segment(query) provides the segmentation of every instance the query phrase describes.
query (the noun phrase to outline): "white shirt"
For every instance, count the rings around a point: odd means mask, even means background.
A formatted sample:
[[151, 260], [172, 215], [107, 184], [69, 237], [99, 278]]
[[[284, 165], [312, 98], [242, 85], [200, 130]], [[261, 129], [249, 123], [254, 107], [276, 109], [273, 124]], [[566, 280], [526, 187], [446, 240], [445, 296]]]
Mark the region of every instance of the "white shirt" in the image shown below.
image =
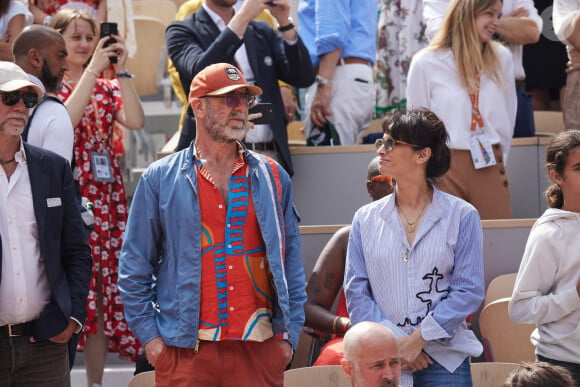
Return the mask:
[[[426, 48], [418, 52], [413, 59], [409, 70], [407, 90], [407, 108], [424, 107], [434, 112], [444, 123], [450, 139], [450, 149], [469, 150], [472, 133], [470, 129], [472, 106], [468, 93], [458, 77], [454, 57], [450, 49], [435, 51]], [[498, 51], [502, 72], [501, 82], [504, 86], [504, 90], [485, 75], [481, 76], [479, 98], [479, 109], [483, 120], [484, 126], [475, 131], [475, 134], [485, 133], [492, 144], [500, 143], [503, 151], [504, 164], [506, 164], [511, 144], [515, 123], [517, 104], [516, 92], [514, 87], [513, 66], [511, 55], [505, 47], [499, 46]]]
[[[74, 130], [70, 116], [65, 106], [55, 101], [47, 100], [35, 108], [36, 112], [30, 124], [27, 142], [32, 145], [55, 152], [66, 159], [71, 162], [74, 143]], [[41, 80], [33, 75], [27, 74], [30, 80], [41, 87], [44, 93], [47, 93]]]
[[[427, 25], [426, 34], [429, 39], [432, 39], [435, 34], [438, 30], [445, 14], [450, 0], [424, 0], [424, 9], [423, 13], [425, 21]], [[539, 32], [542, 32], [543, 22], [536, 9], [532, 0], [503, 0], [502, 15], [508, 15], [519, 6], [523, 6], [529, 13], [529, 17], [536, 23]], [[526, 79], [522, 61], [523, 49], [523, 45], [514, 45], [510, 44], [506, 46], [512, 51], [514, 65], [513, 68], [515, 79], [520, 80]]]
[[[244, 75], [244, 77], [249, 84], [255, 84], [255, 77], [250, 65], [245, 45], [246, 44], [242, 44], [235, 53], [235, 58], [241, 71]], [[254, 128], [249, 131], [246, 135], [245, 141], [250, 143], [259, 142], [270, 142], [274, 140], [274, 137], [270, 125], [254, 125]], [[204, 2], [202, 6], [212, 19], [220, 31], [223, 31], [227, 26], [222, 18], [210, 9]], [[236, 11], [236, 7], [239, 7], [241, 3], [239, 1], [234, 8], [234, 12]]]
[[39, 318], [41, 312], [51, 297], [51, 291], [46, 274], [45, 262], [40, 252], [38, 229], [34, 210], [30, 179], [25, 153], [22, 144], [20, 150], [14, 155], [18, 164], [9, 181], [4, 169], [0, 167], [0, 232], [2, 240], [2, 279], [0, 283], [0, 326], [8, 324], [18, 324]]
[[567, 49], [570, 50], [572, 46], [567, 39], [573, 32], [573, 21], [580, 9], [580, 0], [554, 0], [552, 16], [554, 30], [559, 40], [567, 45]]

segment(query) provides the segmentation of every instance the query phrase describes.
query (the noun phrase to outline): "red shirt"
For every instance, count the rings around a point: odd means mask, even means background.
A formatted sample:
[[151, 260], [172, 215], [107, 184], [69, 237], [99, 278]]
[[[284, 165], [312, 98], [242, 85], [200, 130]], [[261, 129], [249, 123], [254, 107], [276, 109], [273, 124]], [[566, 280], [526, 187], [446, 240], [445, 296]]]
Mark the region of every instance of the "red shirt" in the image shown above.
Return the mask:
[[226, 206], [221, 195], [208, 171], [199, 160], [195, 160], [202, 227], [202, 259], [201, 304], [199, 334], [200, 340], [238, 340], [263, 341], [273, 336], [272, 325], [272, 302], [273, 292], [264, 243], [252, 203], [250, 180], [247, 175], [248, 167], [242, 150], [234, 166], [229, 184], [228, 206]]

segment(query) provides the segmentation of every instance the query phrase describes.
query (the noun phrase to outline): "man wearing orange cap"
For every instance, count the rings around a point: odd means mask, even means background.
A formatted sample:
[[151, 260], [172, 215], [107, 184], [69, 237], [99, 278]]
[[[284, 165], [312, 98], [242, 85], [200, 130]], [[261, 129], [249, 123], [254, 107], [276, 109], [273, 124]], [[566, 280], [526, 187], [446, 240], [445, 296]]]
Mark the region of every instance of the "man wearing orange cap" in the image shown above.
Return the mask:
[[[208, 65], [221, 62], [226, 62], [236, 66], [243, 72], [248, 83], [258, 85], [263, 91], [259, 98], [259, 102], [272, 104], [273, 117], [271, 121], [256, 126], [244, 140], [247, 148], [274, 157], [292, 175], [293, 171], [287, 136], [287, 126], [289, 119], [286, 113], [278, 84], [278, 79], [296, 87], [307, 87], [314, 82], [315, 75], [307, 49], [297, 32], [290, 15], [289, 0], [245, 0], [241, 2], [234, 0], [204, 0], [200, 9], [183, 20], [171, 23], [166, 30], [166, 38], [168, 53], [177, 71], [186, 95], [190, 92], [188, 87], [195, 75]], [[177, 151], [186, 148], [196, 135], [194, 110], [189, 109], [185, 117]], [[277, 32], [263, 22], [254, 20], [263, 10], [268, 10], [278, 25]]]
[[118, 284], [124, 304], [126, 321], [144, 345], [148, 361], [155, 366], [156, 386], [205, 386], [222, 385], [243, 386], [283, 386], [283, 373], [292, 356], [304, 321], [305, 281], [301, 259], [297, 212], [294, 207], [291, 181], [284, 169], [272, 159], [246, 149], [241, 141], [249, 131], [248, 110], [262, 90], [247, 83], [241, 71], [226, 62], [207, 66], [194, 78], [190, 86], [189, 101], [196, 118], [197, 137], [190, 147], [153, 163], [141, 177], [133, 200], [120, 259]]

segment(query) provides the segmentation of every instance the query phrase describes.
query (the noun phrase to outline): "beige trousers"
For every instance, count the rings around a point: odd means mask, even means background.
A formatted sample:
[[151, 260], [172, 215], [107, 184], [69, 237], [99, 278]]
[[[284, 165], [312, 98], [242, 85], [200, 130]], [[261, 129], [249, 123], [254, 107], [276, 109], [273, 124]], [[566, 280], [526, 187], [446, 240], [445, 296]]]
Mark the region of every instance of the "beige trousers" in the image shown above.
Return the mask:
[[494, 144], [493, 149], [497, 164], [493, 166], [475, 170], [469, 150], [451, 150], [451, 165], [449, 170], [436, 184], [438, 189], [461, 198], [472, 204], [479, 212], [481, 219], [512, 219], [511, 201], [506, 172], [503, 162], [502, 150], [500, 144]]

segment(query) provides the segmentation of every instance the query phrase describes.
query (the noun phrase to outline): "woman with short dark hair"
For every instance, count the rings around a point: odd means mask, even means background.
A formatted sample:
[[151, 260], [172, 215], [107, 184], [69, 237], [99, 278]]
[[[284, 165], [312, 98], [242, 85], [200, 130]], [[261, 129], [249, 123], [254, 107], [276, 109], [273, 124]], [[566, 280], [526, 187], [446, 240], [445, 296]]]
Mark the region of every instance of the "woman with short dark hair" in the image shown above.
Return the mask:
[[471, 385], [469, 356], [479, 356], [482, 352], [482, 345], [467, 327], [465, 319], [479, 307], [484, 297], [482, 232], [479, 214], [473, 206], [461, 199], [438, 190], [433, 182], [446, 173], [450, 164], [450, 151], [446, 144], [448, 139], [444, 124], [430, 111], [422, 109], [403, 113], [397, 112], [386, 118], [383, 124], [384, 137], [376, 142], [381, 174], [389, 174], [396, 182], [394, 193], [359, 209], [354, 217], [349, 240], [344, 285], [348, 311], [353, 324], [362, 321], [373, 321], [381, 323], [391, 329], [397, 338], [403, 362], [401, 386], [416, 386]]

